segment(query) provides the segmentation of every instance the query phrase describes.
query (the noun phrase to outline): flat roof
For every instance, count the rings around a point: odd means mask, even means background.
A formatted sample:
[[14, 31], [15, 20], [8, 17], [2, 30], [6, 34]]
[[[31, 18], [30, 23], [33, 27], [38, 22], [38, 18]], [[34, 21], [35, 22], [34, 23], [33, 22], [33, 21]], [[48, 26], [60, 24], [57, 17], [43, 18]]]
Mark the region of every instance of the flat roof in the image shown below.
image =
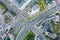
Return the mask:
[[20, 5], [23, 1], [23, 3], [27, 1], [28, 0], [16, 0], [16, 3], [17, 1]]
[[19, 8], [18, 9], [22, 10], [33, 0], [13, 0], [15, 5]]

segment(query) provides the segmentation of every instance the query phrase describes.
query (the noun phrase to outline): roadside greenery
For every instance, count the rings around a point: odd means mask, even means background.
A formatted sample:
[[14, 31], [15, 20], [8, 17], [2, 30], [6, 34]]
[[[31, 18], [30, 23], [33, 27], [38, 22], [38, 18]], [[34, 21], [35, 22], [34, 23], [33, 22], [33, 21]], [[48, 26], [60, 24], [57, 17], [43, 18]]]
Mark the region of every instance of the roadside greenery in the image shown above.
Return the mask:
[[54, 14], [57, 15], [59, 15], [59, 13]]
[[23, 40], [34, 40], [35, 36], [34, 32], [30, 31], [28, 34]]
[[7, 7], [0, 2], [0, 7], [3, 11], [2, 10], [2, 15], [4, 15], [8, 9], [7, 8]]
[[53, 39], [47, 36], [46, 35], [47, 40], [53, 40]]
[[11, 10], [11, 14], [14, 16], [18, 15], [12, 11]]
[[41, 12], [44, 11], [44, 4], [43, 6], [42, 0], [38, 0], [38, 2], [37, 2], [41, 9]]
[[53, 39], [52, 39], [48, 37], [47, 36], [48, 40], [60, 40], [60, 36], [59, 38], [60, 34], [60, 30], [59, 32], [60, 24], [60, 22], [55, 22], [57, 23], [56, 25], [54, 21], [50, 20], [52, 21], [50, 23], [52, 24], [52, 28], [51, 26], [53, 32], [57, 35], [57, 38]]
[[4, 18], [4, 22], [8, 23], [8, 18]]

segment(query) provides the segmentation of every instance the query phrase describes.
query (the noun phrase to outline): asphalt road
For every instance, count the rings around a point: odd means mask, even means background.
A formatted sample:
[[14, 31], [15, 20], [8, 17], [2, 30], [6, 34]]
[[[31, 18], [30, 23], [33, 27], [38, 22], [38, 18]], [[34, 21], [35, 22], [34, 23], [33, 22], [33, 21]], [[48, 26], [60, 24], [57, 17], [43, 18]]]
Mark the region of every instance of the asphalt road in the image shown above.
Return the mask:
[[34, 24], [40, 20], [44, 18], [48, 18], [49, 16], [50, 15], [57, 11], [58, 10], [60, 10], [60, 4], [59, 4], [54, 7], [50, 9], [43, 13], [42, 13], [33, 20], [30, 22]]

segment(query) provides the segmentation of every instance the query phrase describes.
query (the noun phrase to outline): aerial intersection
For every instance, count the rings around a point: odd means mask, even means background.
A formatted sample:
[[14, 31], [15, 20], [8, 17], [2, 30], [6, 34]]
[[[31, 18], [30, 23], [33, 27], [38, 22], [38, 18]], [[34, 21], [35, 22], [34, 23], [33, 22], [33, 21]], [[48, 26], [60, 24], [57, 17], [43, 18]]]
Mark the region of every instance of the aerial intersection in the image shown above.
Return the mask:
[[0, 40], [59, 40], [60, 38], [60, 0], [0, 0]]

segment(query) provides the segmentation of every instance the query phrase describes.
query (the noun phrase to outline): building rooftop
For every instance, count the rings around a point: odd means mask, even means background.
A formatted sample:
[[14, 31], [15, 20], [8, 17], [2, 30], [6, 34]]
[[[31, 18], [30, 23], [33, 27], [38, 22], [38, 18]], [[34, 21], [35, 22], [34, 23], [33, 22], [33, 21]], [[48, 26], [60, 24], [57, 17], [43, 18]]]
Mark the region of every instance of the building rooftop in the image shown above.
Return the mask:
[[59, 17], [60, 16], [56, 15], [56, 19], [54, 20], [59, 21]]
[[37, 4], [35, 4], [32, 8], [32, 12], [33, 14], [39, 11], [40, 9], [39, 5]]
[[28, 0], [16, 0], [16, 2], [19, 2], [17, 3], [22, 4], [26, 2]]
[[11, 39], [7, 36], [3, 39], [5, 40], [9, 40]]
[[47, 35], [52, 38], [54, 39], [58, 36], [54, 33], [52, 33], [46, 32], [46, 36]]
[[48, 3], [52, 3], [52, 0], [46, 0], [47, 5]]
[[46, 27], [51, 27], [50, 23], [44, 22], [43, 21], [42, 26], [48, 28]]
[[25, 9], [25, 7], [32, 1], [30, 0], [15, 0], [13, 1], [16, 6], [21, 10]]

